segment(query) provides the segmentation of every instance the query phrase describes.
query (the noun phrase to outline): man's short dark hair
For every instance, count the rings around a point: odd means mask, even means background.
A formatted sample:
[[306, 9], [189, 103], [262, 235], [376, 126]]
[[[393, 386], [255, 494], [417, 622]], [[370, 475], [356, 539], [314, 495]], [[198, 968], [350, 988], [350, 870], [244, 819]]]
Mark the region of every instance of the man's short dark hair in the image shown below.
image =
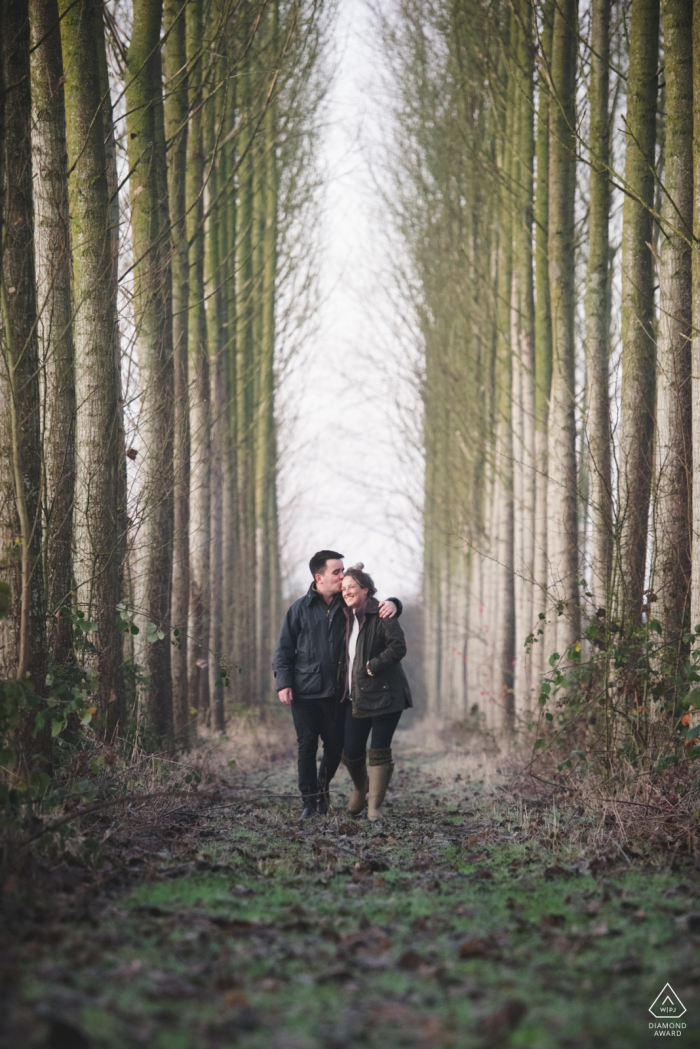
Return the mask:
[[322, 574], [329, 559], [335, 559], [342, 560], [344, 556], [336, 551], [330, 550], [321, 550], [314, 554], [309, 563], [309, 568], [314, 579], [316, 574]]

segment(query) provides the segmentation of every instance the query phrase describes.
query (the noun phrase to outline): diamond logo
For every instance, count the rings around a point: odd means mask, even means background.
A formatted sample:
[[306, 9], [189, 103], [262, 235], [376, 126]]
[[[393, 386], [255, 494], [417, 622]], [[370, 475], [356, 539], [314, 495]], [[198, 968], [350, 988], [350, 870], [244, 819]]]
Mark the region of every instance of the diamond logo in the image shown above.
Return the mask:
[[650, 1007], [649, 1011], [656, 1019], [677, 1019], [683, 1016], [687, 1010], [669, 983], [667, 983]]

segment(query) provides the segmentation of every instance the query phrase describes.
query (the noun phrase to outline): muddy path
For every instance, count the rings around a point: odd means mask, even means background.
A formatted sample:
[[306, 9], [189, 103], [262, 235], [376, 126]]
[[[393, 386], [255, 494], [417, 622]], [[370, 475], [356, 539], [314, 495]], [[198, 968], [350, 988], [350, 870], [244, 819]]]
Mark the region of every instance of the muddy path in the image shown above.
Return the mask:
[[[700, 880], [692, 868], [667, 869], [661, 857], [599, 851], [587, 814], [514, 799], [480, 749], [427, 738], [419, 727], [396, 734], [397, 771], [381, 826], [342, 814], [350, 780], [341, 769], [333, 795], [334, 813], [299, 827], [293, 761], [287, 752], [219, 775], [200, 796], [104, 817], [94, 825], [95, 865], [61, 862], [39, 892], [3, 894], [1, 1045], [18, 1049], [132, 1049], [327, 1049], [417, 1047], [639, 1047], [665, 1035], [700, 1046]], [[668, 982], [686, 1008], [678, 1029], [656, 1028], [649, 1008]]]

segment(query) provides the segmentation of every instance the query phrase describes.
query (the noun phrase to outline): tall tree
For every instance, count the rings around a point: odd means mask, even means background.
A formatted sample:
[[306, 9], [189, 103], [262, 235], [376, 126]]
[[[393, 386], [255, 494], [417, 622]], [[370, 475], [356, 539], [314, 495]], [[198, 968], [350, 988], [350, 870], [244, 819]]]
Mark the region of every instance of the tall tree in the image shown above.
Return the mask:
[[551, 67], [549, 201], [549, 277], [551, 300], [553, 366], [549, 420], [549, 481], [547, 497], [548, 535], [547, 543], [550, 577], [550, 597], [560, 603], [556, 632], [556, 647], [562, 654], [579, 634], [577, 478], [575, 413], [574, 254], [574, 208], [576, 183], [575, 110], [577, 18], [576, 0], [563, 0], [554, 10]]
[[[239, 190], [237, 260], [238, 288], [236, 338], [236, 441], [238, 490], [237, 499], [239, 523], [239, 585], [243, 593], [255, 594], [256, 565], [255, 560], [255, 470], [254, 447], [255, 336], [255, 153], [254, 141], [256, 88], [258, 84], [254, 60], [249, 50], [239, 93], [242, 125], [239, 137]], [[239, 695], [249, 701], [255, 690], [255, 623], [253, 617], [241, 615], [238, 622], [239, 626], [235, 658], [241, 669], [238, 679]]]
[[[276, 148], [278, 112], [276, 98], [278, 69], [271, 73], [271, 97], [264, 117], [262, 154], [260, 162], [262, 168], [261, 235], [262, 272], [261, 277], [261, 336], [256, 444], [256, 535], [257, 593], [256, 602], [259, 612], [259, 626], [256, 656], [259, 694], [263, 696], [271, 689], [268, 652], [274, 644], [274, 635], [281, 611], [278, 547], [276, 481], [277, 454], [274, 409], [275, 385], [275, 303], [276, 299], [278, 182]], [[269, 17], [269, 47], [273, 55], [278, 46], [278, 4], [275, 3]]]
[[[47, 661], [46, 612], [42, 567], [42, 460], [32, 182], [30, 64], [30, 31], [27, 1], [4, 4], [2, 65], [6, 84], [6, 180], [0, 304], [2, 320], [0, 366], [0, 430], [3, 454], [0, 458], [0, 546], [4, 579], [11, 587], [11, 613], [0, 622], [0, 677], [28, 679], [34, 691], [40, 694], [44, 691]], [[26, 745], [34, 746], [28, 733]]]
[[[498, 320], [495, 375], [496, 405], [494, 512], [498, 572], [496, 588], [496, 649], [494, 662], [496, 693], [500, 700], [504, 726], [513, 728], [515, 715], [514, 672], [516, 633], [514, 539], [515, 527], [514, 511], [513, 384], [513, 350], [511, 342], [511, 308], [513, 261], [513, 180], [515, 147], [514, 134], [517, 123], [518, 96], [515, 75], [507, 75], [507, 88], [501, 143], [501, 190], [499, 206], [497, 290], [498, 304]], [[515, 15], [510, 15], [510, 44], [514, 38]]]
[[204, 112], [204, 143], [207, 178], [205, 198], [206, 223], [205, 230], [205, 285], [207, 301], [207, 334], [211, 388], [210, 473], [211, 483], [209, 531], [210, 561], [210, 626], [207, 642], [210, 698], [209, 724], [218, 731], [223, 730], [223, 686], [219, 684], [223, 642], [223, 604], [226, 582], [223, 578], [223, 505], [226, 439], [227, 435], [227, 394], [225, 368], [225, 309], [227, 288], [222, 280], [225, 272], [222, 262], [225, 258], [225, 223], [221, 197], [225, 190], [225, 173], [222, 169], [225, 155], [220, 148], [221, 131], [226, 107], [226, 90], [214, 87], [220, 80], [222, 69], [217, 43], [212, 49], [208, 75], [210, 98]]
[[663, 630], [664, 661], [671, 674], [677, 672], [684, 650], [682, 636], [688, 631], [691, 563], [691, 505], [692, 443], [691, 361], [692, 317], [693, 93], [692, 6], [683, 0], [663, 0], [666, 106], [665, 165], [659, 274], [660, 298], [657, 355], [657, 425], [655, 513], [656, 561], [654, 579]]
[[[693, 328], [691, 354], [692, 448], [693, 471], [700, 462], [700, 61], [695, 60], [693, 64], [693, 208], [692, 226], [693, 238], [692, 263], [692, 318]], [[692, 487], [692, 523], [691, 623], [693, 630], [700, 622], [700, 484], [694, 483]], [[693, 56], [700, 54], [700, 0], [694, 0], [692, 27]]]
[[621, 394], [619, 491], [621, 604], [631, 624], [639, 620], [642, 607], [646, 565], [650, 490], [653, 471], [653, 444], [656, 378], [654, 314], [654, 263], [652, 250], [659, 39], [659, 0], [636, 0], [631, 10], [627, 96], [625, 178], [626, 191], [623, 208], [622, 261], [622, 386]]
[[173, 319], [173, 489], [173, 549], [171, 622], [176, 635], [171, 656], [173, 717], [176, 736], [180, 739], [186, 737], [189, 720], [188, 701], [188, 647], [187, 638], [189, 603], [189, 531], [190, 523], [189, 506], [190, 460], [188, 336], [189, 290], [189, 248], [187, 234], [187, 202], [186, 198], [188, 117], [189, 111], [187, 69], [186, 4], [181, 0], [164, 0], [164, 30], [165, 42], [163, 55], [165, 122], [165, 130], [168, 153], [168, 192], [171, 216], [172, 315]]
[[75, 367], [72, 320], [71, 255], [63, 63], [57, 0], [30, 0], [30, 17], [32, 34], [31, 81], [33, 111], [32, 143], [34, 175], [35, 241], [41, 373], [43, 388], [44, 522], [44, 576], [46, 582], [50, 656], [56, 664], [66, 664], [72, 652], [71, 616], [60, 612], [70, 612], [72, 586], [72, 538], [75, 460]]
[[516, 7], [514, 55], [515, 96], [513, 178], [514, 209], [513, 226], [513, 254], [511, 304], [511, 340], [514, 363], [513, 376], [513, 397], [518, 419], [514, 432], [513, 452], [515, 477], [517, 528], [515, 546], [516, 659], [515, 696], [517, 710], [529, 708], [531, 664], [525, 650], [525, 641], [533, 627], [533, 593], [535, 558], [535, 505], [536, 497], [534, 308], [533, 236], [534, 94], [534, 67], [532, 41], [532, 7], [528, 0], [523, 0]]
[[609, 221], [611, 198], [610, 155], [611, 138], [609, 92], [611, 0], [594, 0], [591, 13], [589, 100], [589, 149], [590, 155], [589, 238], [585, 302], [586, 316], [586, 341], [589, 413], [587, 426], [592, 524], [592, 570], [591, 589], [597, 606], [606, 606], [612, 566], [613, 538], [611, 454], [610, 380], [609, 369], [611, 302], [611, 250], [609, 236]]
[[209, 718], [209, 684], [208, 661], [210, 552], [209, 535], [210, 505], [210, 374], [207, 341], [204, 276], [204, 156], [202, 119], [204, 102], [203, 83], [203, 0], [193, 0], [187, 11], [187, 49], [189, 112], [186, 191], [187, 219], [187, 237], [189, 245], [189, 297], [188, 354], [191, 375], [190, 412], [190, 591], [188, 645], [190, 701], [204, 722]]
[[548, 442], [547, 436], [552, 369], [551, 302], [549, 280], [549, 165], [550, 143], [550, 71], [554, 0], [544, 0], [539, 50], [536, 155], [537, 178], [534, 210], [535, 232], [534, 238], [536, 299], [535, 308], [535, 418], [536, 489], [533, 622], [540, 631], [533, 655], [533, 676], [535, 680], [541, 675], [546, 664], [544, 621], [547, 611], [547, 589], [548, 573], [547, 540], [548, 517], [547, 512]]
[[147, 703], [150, 724], [158, 739], [167, 739], [173, 732], [170, 620], [170, 593], [172, 570], [173, 512], [173, 449], [174, 427], [173, 390], [172, 285], [170, 258], [170, 222], [168, 200], [160, 38], [162, 10], [161, 0], [136, 0], [133, 6], [133, 28], [128, 52], [126, 97], [132, 237], [134, 258], [134, 319], [139, 368], [141, 411], [139, 431], [143, 447], [141, 451], [142, 518], [138, 538], [138, 571], [141, 593], [139, 600], [145, 619], [166, 636], [148, 638], [144, 656], [148, 676]]
[[104, 29], [96, 8], [87, 0], [59, 0], [64, 67], [74, 291], [74, 330], [76, 393], [76, 459], [74, 529], [74, 568], [78, 601], [90, 620], [97, 623], [94, 662], [99, 675], [98, 706], [104, 718], [107, 738], [112, 738], [123, 715], [122, 637], [116, 608], [121, 596], [121, 513], [119, 505], [119, 479], [122, 468], [121, 417], [114, 353], [116, 322], [116, 289], [113, 281], [112, 220], [101, 100], [98, 40], [104, 42]]

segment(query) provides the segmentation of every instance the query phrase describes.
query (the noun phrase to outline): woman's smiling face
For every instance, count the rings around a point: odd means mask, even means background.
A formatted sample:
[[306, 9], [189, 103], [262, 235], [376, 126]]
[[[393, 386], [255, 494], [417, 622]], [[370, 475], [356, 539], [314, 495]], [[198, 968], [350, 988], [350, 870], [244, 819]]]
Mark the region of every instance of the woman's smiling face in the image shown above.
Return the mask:
[[362, 605], [367, 597], [368, 589], [362, 589], [353, 577], [347, 575], [343, 578], [342, 589], [342, 594], [346, 605], [351, 608], [356, 608]]

